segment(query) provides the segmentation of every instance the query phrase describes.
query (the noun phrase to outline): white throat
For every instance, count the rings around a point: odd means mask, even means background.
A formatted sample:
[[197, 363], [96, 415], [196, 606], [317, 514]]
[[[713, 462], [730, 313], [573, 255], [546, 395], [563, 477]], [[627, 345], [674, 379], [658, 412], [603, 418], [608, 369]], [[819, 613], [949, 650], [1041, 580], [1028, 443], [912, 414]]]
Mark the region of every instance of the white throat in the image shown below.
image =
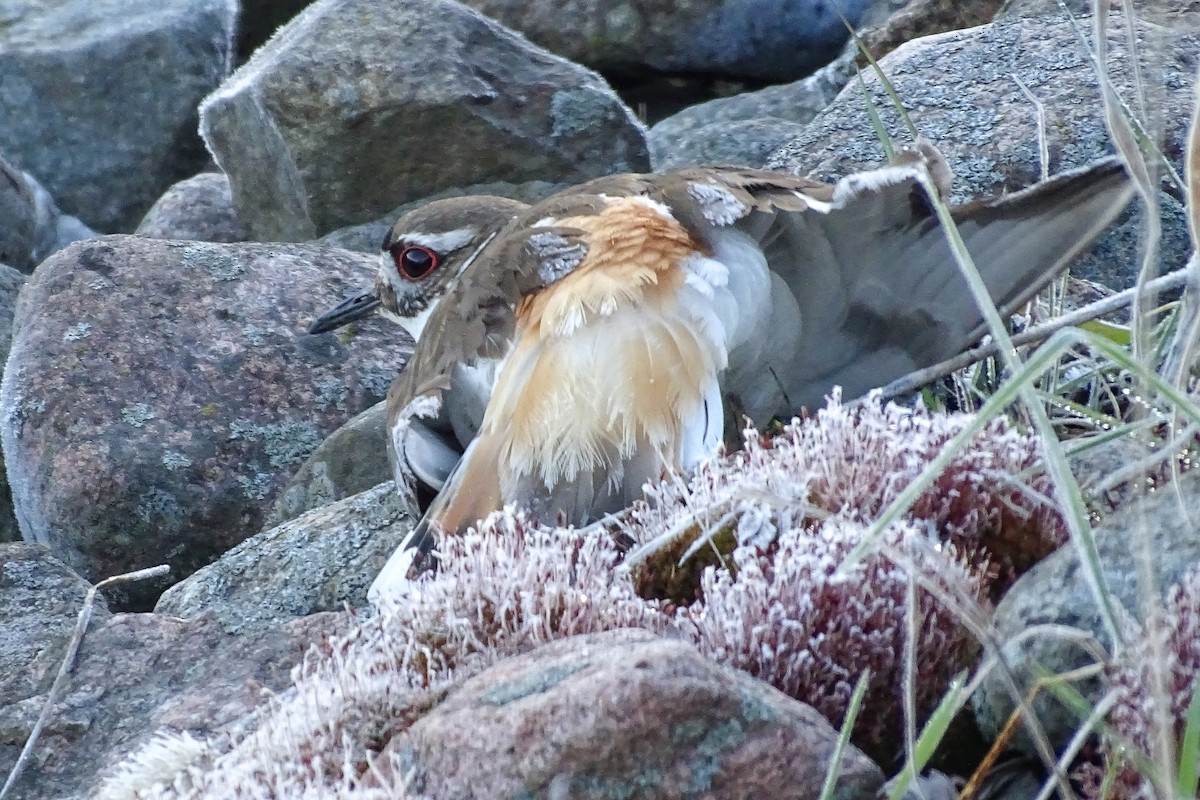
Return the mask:
[[404, 328], [415, 341], [419, 341], [428, 320], [437, 304], [433, 302], [415, 316], [409, 317], [400, 316], [385, 307], [380, 307], [378, 313]]

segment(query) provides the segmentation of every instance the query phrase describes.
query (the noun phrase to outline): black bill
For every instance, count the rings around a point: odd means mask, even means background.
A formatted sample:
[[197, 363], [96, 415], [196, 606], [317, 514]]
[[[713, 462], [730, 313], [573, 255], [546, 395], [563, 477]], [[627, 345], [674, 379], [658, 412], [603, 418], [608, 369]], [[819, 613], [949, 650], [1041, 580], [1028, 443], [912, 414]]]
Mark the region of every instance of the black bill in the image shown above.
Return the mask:
[[362, 319], [375, 311], [380, 306], [380, 299], [372, 292], [365, 292], [348, 298], [323, 314], [308, 327], [308, 334], [319, 334], [334, 330], [356, 320]]

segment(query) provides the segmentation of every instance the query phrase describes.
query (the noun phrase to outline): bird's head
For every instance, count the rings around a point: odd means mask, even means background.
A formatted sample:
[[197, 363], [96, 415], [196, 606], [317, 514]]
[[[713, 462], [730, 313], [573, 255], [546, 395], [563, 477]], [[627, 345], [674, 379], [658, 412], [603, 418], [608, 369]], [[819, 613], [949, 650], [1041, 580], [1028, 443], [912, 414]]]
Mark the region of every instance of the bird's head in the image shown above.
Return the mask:
[[497, 233], [527, 207], [518, 201], [494, 196], [468, 196], [434, 201], [399, 218], [385, 235], [379, 268], [373, 288], [348, 298], [323, 314], [309, 326], [308, 333], [324, 333], [365, 317], [377, 311], [404, 327], [416, 341], [437, 303]]

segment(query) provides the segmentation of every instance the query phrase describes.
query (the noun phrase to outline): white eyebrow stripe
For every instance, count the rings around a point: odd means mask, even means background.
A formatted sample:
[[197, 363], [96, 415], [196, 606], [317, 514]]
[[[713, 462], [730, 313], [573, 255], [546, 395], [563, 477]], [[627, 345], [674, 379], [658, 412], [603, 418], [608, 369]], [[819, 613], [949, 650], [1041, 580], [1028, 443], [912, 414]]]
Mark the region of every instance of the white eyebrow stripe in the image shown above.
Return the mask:
[[459, 267], [455, 274], [455, 278], [460, 277], [471, 264], [475, 262], [483, 251], [500, 232], [500, 230], [496, 230], [486, 237], [483, 241], [474, 251]]
[[431, 233], [415, 231], [405, 233], [397, 240], [408, 244], [421, 246], [442, 254], [450, 253], [470, 243], [477, 236], [478, 230], [472, 226], [439, 233]]

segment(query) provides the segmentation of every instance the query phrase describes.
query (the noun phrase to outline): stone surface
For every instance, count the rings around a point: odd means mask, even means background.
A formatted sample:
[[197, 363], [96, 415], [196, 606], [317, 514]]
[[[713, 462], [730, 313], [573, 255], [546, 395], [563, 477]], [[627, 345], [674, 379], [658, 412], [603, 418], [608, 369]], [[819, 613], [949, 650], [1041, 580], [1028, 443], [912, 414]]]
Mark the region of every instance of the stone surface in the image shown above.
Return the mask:
[[[1041, 169], [1035, 108], [1013, 79], [1014, 73], [1046, 108], [1050, 174], [1087, 163], [1111, 152], [1092, 64], [1072, 25], [1061, 18], [1018, 18], [907, 42], [880, 62], [918, 131], [938, 144], [955, 173], [953, 201], [1021, 188], [1037, 180]], [[855, 81], [791, 143], [769, 158], [768, 166], [827, 179], [881, 163], [885, 157], [866, 113], [862, 89]], [[1198, 38], [1139, 23], [1139, 53], [1162, 59], [1161, 92], [1151, 94], [1164, 105], [1151, 113], [1165, 124], [1162, 138], [1164, 153], [1182, 170], [1183, 143], [1193, 101], [1192, 90], [1200, 46]], [[1131, 225], [1107, 233], [1094, 252], [1076, 264], [1072, 273], [1085, 278], [1101, 279], [1118, 289], [1132, 284], [1139, 243]], [[1132, 96], [1129, 56], [1123, 22], [1115, 15], [1110, 26], [1108, 59], [1115, 88], [1124, 96]], [[903, 143], [908, 135], [874, 73], [864, 73], [867, 90], [889, 133]], [[1165, 246], [1185, 242], [1168, 195], [1164, 195]], [[1183, 265], [1188, 250], [1164, 250], [1161, 261], [1168, 269]], [[1113, 275], [1112, 264], [1127, 265], [1126, 272]], [[931, 80], [930, 75], [954, 75], [954, 80]], [[1134, 203], [1123, 220], [1138, 214]]]
[[392, 473], [389, 463], [386, 402], [381, 402], [358, 414], [329, 436], [307, 459], [281, 493], [265, 524], [272, 527], [312, 510], [365, 491], [391, 479]]
[[0, 262], [27, 272], [37, 265], [31, 260], [35, 244], [36, 210], [33, 192], [25, 181], [22, 172], [11, 165], [0, 154], [0, 243]]
[[775, 151], [796, 138], [803, 131], [803, 125], [787, 120], [767, 117], [714, 123], [683, 131], [673, 132], [665, 131], [652, 136], [655, 168], [663, 170], [695, 165], [729, 165], [762, 168]]
[[[1132, 6], [1139, 19], [1153, 22], [1177, 30], [1188, 30], [1194, 32], [1200, 30], [1200, 6], [1193, 0], [1135, 0], [1131, 3], [1126, 0], [1114, 0], [1111, 5], [1119, 10]], [[1006, 0], [997, 18], [1042, 15], [1060, 15], [1063, 4], [1077, 17], [1085, 17], [1092, 13], [1093, 0]]]
[[649, 163], [643, 128], [598, 75], [539, 49], [485, 17], [450, 0], [415, 3], [410, 0], [319, 0], [285, 27], [215, 93], [201, 107], [201, 133], [231, 183], [235, 204], [252, 240], [302, 241], [380, 217], [398, 205], [448, 188], [484, 182], [541, 180], [575, 182], [610, 172], [645, 170]]
[[404, 214], [434, 200], [467, 195], [493, 195], [515, 199], [532, 204], [561, 189], [567, 188], [568, 184], [539, 181], [530, 181], [516, 184], [501, 182], [478, 184], [445, 190], [413, 202], [403, 204], [390, 212], [373, 221], [336, 230], [322, 237], [319, 241], [337, 247], [378, 255], [381, 251], [381, 244], [386, 233], [397, 219]]
[[[620, 630], [562, 640], [500, 663], [469, 680], [385, 747], [383, 756], [395, 755], [411, 771], [414, 790], [434, 796], [463, 798], [534, 797], [607, 798], [611, 797], [818, 798], [838, 733], [815, 710], [738, 671], [709, 662], [686, 643], [661, 640], [644, 631]], [[835, 798], [873, 798], [884, 778], [879, 768], [853, 746], [846, 747]]]
[[62, 212], [47, 189], [26, 171], [24, 177], [34, 196], [36, 215], [35, 240], [30, 260], [35, 266], [48, 257], [74, 242], [95, 238], [100, 235], [75, 217]]
[[74, 241], [93, 237], [98, 235], [74, 217], [62, 214], [47, 190], [29, 174], [17, 169], [0, 156], [0, 223], [0, 262], [28, 274], [46, 257]]
[[[0, 371], [7, 360], [11, 341], [12, 325], [19, 292], [27, 277], [17, 270], [0, 262]], [[20, 540], [21, 536], [13, 507], [12, 496], [2, 459], [0, 459], [0, 542], [11, 542]]]
[[159, 194], [174, 181], [196, 172], [206, 159], [196, 131], [196, 105], [228, 74], [236, 6], [234, 0], [64, 0], [48, 3], [31, 0], [0, 1], [0, 149], [18, 166], [41, 180], [64, 210], [105, 232], [131, 230]]
[[367, 588], [414, 524], [420, 513], [403, 502], [390, 481], [341, 501], [315, 509], [245, 541], [165, 592], [154, 609], [158, 613], [191, 618], [207, 612], [229, 633], [247, 633], [276, 629], [291, 619], [323, 611], [340, 611], [346, 603], [354, 607], [367, 607]]
[[[321, 441], [352, 415], [381, 400], [406, 355], [389, 326], [364, 327], [360, 334], [306, 336], [305, 326], [330, 304], [371, 281], [376, 263], [373, 258], [319, 245], [212, 244], [114, 236], [73, 245], [42, 264], [20, 296], [12, 351], [0, 396], [0, 427], [14, 501], [24, 538], [49, 545], [58, 556], [92, 580], [160, 563], [169, 563], [176, 581], [258, 531], [280, 488]], [[138, 610], [153, 602], [152, 588], [140, 585]]]
[[[693, 105], [655, 124], [648, 133], [655, 169], [718, 163], [735, 163], [757, 166], [765, 165], [771, 154], [767, 149], [801, 135], [801, 126], [811, 121], [831, 103], [860, 67], [870, 69], [856, 42], [848, 41], [837, 58], [802, 80]], [[858, 36], [869, 52], [878, 59], [906, 41], [935, 33], [977, 25], [992, 18], [1000, 0], [914, 0], [891, 14], [896, 4], [874, 4], [862, 21]]]
[[602, 71], [623, 74], [643, 74], [648, 71], [676, 74], [691, 73], [773, 81], [794, 80], [829, 60], [848, 37], [842, 15], [856, 25], [870, 5], [894, 7], [889, 0], [873, 3], [869, 0], [650, 0], [633, 4], [619, 0], [537, 0], [515, 3], [505, 0], [468, 0], [468, 4], [528, 36], [532, 41], [570, 59]]
[[[11, 796], [17, 800], [92, 796], [102, 777], [136, 745], [161, 728], [189, 732], [198, 738], [217, 734], [263, 704], [264, 692], [277, 692], [291, 686], [290, 672], [310, 647], [337, 633], [344, 625], [344, 615], [317, 615], [250, 636], [229, 636], [210, 620], [185, 621], [154, 614], [118, 614], [109, 618], [102, 610], [93, 619], [64, 690]], [[42, 657], [0, 681], [0, 774], [7, 775], [42, 709], [60, 660]]]
[[223, 173], [205, 172], [176, 183], [156, 201], [136, 229], [136, 234], [153, 238], [232, 243], [247, 240], [246, 232], [238, 217], [234, 207], [228, 179]]
[[[32, 691], [49, 676], [51, 680], [64, 653], [90, 585], [41, 545], [21, 542], [0, 544], [0, 674], [9, 691], [22, 682], [27, 691]], [[101, 595], [93, 604], [92, 625], [104, 625], [111, 616]], [[0, 752], [11, 742], [5, 741], [0, 746]]]
[[[1178, 484], [1131, 500], [1094, 531], [1105, 580], [1117, 603], [1138, 617], [1143, 590], [1152, 593], [1179, 582], [1189, 568], [1200, 560], [1200, 477], [1195, 473], [1183, 475]], [[995, 624], [1002, 642], [1036, 624], [1066, 625], [1090, 634], [1106, 648], [1112, 645], [1074, 549], [1068, 546], [1049, 557], [1016, 582], [996, 609]], [[1003, 648], [1015, 673], [1027, 686], [1036, 662], [1054, 674], [1094, 663], [1094, 658], [1082, 645], [1062, 637], [1046, 634]], [[977, 718], [985, 736], [995, 736], [1013, 709], [1012, 699], [999, 678], [987, 680], [974, 697]], [[1044, 692], [1034, 701], [1034, 709], [1055, 748], [1064, 746], [1078, 728], [1078, 719]], [[1094, 703], [1105, 691], [1097, 678], [1073, 684]], [[1013, 744], [1033, 755], [1032, 744], [1021, 734]], [[1144, 563], [1153, 579], [1147, 587], [1141, 583]]]

